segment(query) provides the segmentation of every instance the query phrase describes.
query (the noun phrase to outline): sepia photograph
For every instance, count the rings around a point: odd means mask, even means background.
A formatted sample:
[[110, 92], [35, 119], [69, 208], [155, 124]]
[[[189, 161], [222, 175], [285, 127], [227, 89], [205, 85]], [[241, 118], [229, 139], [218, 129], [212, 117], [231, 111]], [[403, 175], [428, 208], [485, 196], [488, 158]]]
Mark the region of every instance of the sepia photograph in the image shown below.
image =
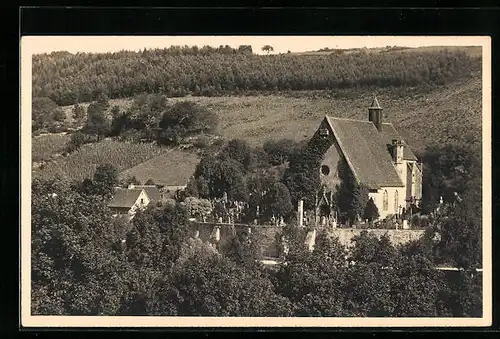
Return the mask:
[[489, 37], [456, 36], [24, 36], [21, 41], [21, 153], [22, 187], [21, 250], [22, 326], [220, 327], [369, 326], [486, 326], [491, 324], [491, 50]]

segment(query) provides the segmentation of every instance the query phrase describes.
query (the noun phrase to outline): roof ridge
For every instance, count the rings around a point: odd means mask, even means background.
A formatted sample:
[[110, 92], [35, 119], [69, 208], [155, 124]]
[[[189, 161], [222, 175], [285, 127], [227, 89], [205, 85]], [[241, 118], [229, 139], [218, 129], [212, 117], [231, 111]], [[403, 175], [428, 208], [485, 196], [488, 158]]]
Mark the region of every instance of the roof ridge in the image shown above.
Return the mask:
[[130, 192], [131, 191], [143, 191], [143, 189], [141, 188], [125, 188], [123, 189]]
[[371, 121], [367, 120], [356, 119], [350, 118], [344, 118], [332, 116], [327, 114], [326, 117], [333, 119], [343, 120], [359, 122], [372, 123]]

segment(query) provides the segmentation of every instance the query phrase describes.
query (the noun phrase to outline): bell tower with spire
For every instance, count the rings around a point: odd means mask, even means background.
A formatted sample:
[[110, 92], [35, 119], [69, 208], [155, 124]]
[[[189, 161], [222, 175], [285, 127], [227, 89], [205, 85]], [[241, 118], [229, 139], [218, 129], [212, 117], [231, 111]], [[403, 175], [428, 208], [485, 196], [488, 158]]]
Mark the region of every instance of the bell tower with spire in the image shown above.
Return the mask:
[[380, 106], [376, 96], [374, 96], [372, 103], [368, 110], [369, 110], [369, 121], [373, 123], [379, 132], [380, 131], [382, 130], [383, 117], [382, 114], [382, 109]]

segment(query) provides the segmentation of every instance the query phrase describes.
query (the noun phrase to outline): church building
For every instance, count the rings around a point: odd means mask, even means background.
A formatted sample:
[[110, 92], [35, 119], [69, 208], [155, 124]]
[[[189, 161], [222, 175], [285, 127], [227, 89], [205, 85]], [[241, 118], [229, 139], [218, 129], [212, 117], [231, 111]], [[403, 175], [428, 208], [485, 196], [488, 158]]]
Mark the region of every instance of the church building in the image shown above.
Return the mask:
[[311, 141], [321, 139], [326, 141], [327, 149], [323, 156], [319, 169], [320, 173], [321, 189], [317, 196], [316, 203], [316, 212], [319, 217], [323, 206], [332, 205], [332, 199], [334, 192], [341, 180], [339, 176], [339, 167], [343, 162], [359, 184], [363, 184], [369, 188], [369, 195], [373, 200], [378, 209], [381, 219], [403, 213], [412, 203], [418, 206], [421, 200], [422, 184], [422, 165], [391, 123], [383, 122], [383, 111], [375, 96], [372, 103], [368, 110], [368, 120], [358, 120], [325, 116]]

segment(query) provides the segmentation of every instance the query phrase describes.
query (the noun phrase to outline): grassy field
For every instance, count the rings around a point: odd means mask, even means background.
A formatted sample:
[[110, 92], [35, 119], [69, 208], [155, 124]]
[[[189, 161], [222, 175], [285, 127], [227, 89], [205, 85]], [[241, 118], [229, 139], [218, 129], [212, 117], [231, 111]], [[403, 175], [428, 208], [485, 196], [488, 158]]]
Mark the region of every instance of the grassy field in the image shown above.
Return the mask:
[[62, 152], [70, 138], [69, 134], [52, 134], [50, 135], [43, 135], [34, 137], [32, 141], [32, 161], [36, 161], [36, 162], [49, 159], [53, 154], [57, 154]]
[[135, 176], [141, 183], [145, 183], [148, 179], [152, 179], [156, 184], [173, 185], [185, 185], [193, 173], [200, 159], [195, 154], [177, 150], [171, 150], [164, 154], [142, 163], [136, 166], [126, 170], [120, 173], [120, 178], [124, 178]]
[[[215, 112], [220, 118], [219, 133], [226, 139], [239, 138], [249, 141], [252, 145], [259, 145], [268, 139], [288, 138], [299, 141], [311, 137], [323, 117], [327, 114], [339, 117], [362, 119], [367, 119], [367, 110], [375, 92], [386, 115], [385, 121], [394, 123], [409, 145], [416, 151], [421, 151], [430, 144], [460, 140], [473, 140], [477, 142], [481, 140], [482, 105], [482, 87], [480, 75], [473, 79], [440, 87], [426, 92], [407, 90], [405, 95], [394, 89], [374, 89], [346, 90], [317, 95], [299, 92], [295, 93], [296, 97], [289, 95], [230, 96], [224, 97], [194, 97], [170, 98], [171, 102], [182, 100], [194, 101], [203, 105]], [[116, 105], [126, 108], [132, 100], [120, 99], [111, 101], [111, 105]]]
[[138, 144], [106, 140], [97, 143], [85, 145], [79, 150], [66, 157], [61, 157], [54, 161], [47, 163], [44, 167], [34, 171], [33, 177], [47, 179], [51, 179], [58, 178], [80, 180], [92, 177], [97, 166], [108, 163], [114, 166], [120, 171], [133, 167], [143, 162], [165, 153], [169, 149], [151, 144]]

